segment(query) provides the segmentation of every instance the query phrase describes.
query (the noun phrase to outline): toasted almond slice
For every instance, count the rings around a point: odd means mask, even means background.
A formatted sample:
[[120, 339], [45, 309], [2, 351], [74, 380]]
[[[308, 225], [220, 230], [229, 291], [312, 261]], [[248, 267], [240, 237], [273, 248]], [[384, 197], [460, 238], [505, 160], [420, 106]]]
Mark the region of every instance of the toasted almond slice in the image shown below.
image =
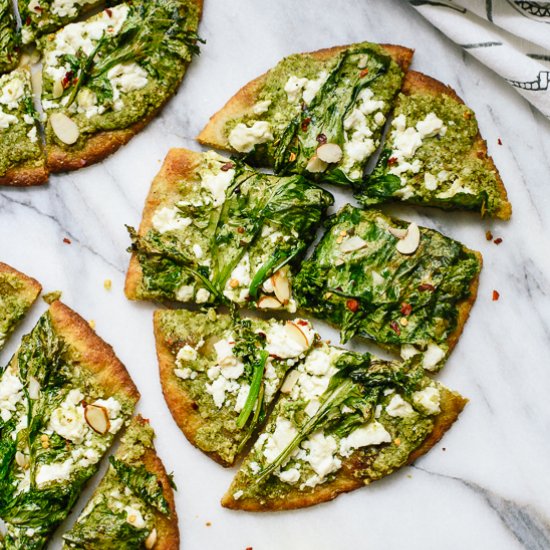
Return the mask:
[[309, 347], [309, 343], [308, 339], [306, 335], [299, 325], [291, 321], [287, 321], [285, 325], [285, 330], [288, 337], [303, 347], [304, 351]]
[[42, 72], [38, 70], [34, 70], [32, 71], [31, 72], [31, 84], [33, 92], [35, 96], [41, 96], [42, 94]]
[[63, 113], [58, 112], [50, 115], [49, 119], [53, 130], [55, 134], [59, 139], [59, 140], [68, 145], [72, 145], [78, 140], [80, 133], [79, 129], [75, 122]]
[[310, 159], [306, 167], [306, 170], [312, 173], [319, 173], [324, 172], [327, 168], [327, 163], [321, 160], [318, 156], [314, 155]]
[[28, 391], [29, 397], [34, 400], [38, 399], [40, 391], [40, 386], [39, 382], [35, 378], [31, 376], [29, 380]]
[[85, 419], [88, 424], [93, 430], [102, 435], [104, 435], [109, 431], [110, 425], [109, 417], [107, 409], [105, 407], [91, 404], [85, 407], [84, 413]]
[[336, 163], [340, 161], [342, 157], [342, 150], [340, 146], [334, 143], [326, 143], [318, 146], [316, 153], [319, 159], [327, 163]]
[[53, 98], [56, 99], [60, 98], [63, 95], [64, 89], [62, 82], [60, 80], [56, 80], [53, 85], [52, 92]]
[[365, 248], [369, 244], [359, 236], [354, 235], [344, 240], [340, 245], [340, 250], [345, 253], [351, 252]]
[[407, 234], [408, 229], [397, 228], [393, 227], [389, 227], [388, 230], [392, 235], [399, 239], [403, 239]]
[[272, 281], [275, 295], [278, 300], [284, 305], [288, 303], [290, 299], [291, 293], [290, 283], [287, 276], [285, 271], [279, 270], [272, 276]]
[[157, 532], [156, 528], [153, 528], [153, 529], [150, 533], [145, 541], [145, 546], [148, 550], [152, 549], [155, 545], [157, 541]]
[[289, 394], [296, 383], [300, 375], [299, 371], [295, 370], [291, 370], [285, 379], [280, 391], [285, 394]]
[[281, 302], [274, 297], [270, 296], [265, 296], [265, 295], [260, 297], [257, 303], [258, 308], [263, 309], [278, 309], [282, 307]]
[[25, 469], [29, 466], [29, 461], [28, 456], [27, 456], [20, 451], [17, 451], [15, 455], [15, 459], [18, 466], [24, 469]]
[[417, 224], [413, 222], [408, 227], [406, 236], [397, 242], [396, 248], [400, 253], [405, 254], [413, 254], [417, 249], [419, 245], [420, 239], [420, 232], [419, 228]]

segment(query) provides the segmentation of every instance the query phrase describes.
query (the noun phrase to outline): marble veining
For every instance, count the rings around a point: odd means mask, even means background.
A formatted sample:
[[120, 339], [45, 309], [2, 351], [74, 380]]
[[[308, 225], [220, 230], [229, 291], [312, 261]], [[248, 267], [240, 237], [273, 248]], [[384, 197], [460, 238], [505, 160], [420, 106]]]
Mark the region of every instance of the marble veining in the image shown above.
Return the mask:
[[[550, 478], [548, 471], [550, 451], [550, 364], [550, 122], [532, 108], [513, 89], [429, 25], [407, 2], [396, 0], [314, 0], [263, 2], [252, 0], [205, 0], [205, 11], [199, 34], [207, 40], [175, 98], [147, 129], [106, 161], [78, 172], [53, 176], [46, 187], [31, 189], [0, 189], [0, 259], [40, 279], [46, 292], [61, 288], [65, 302], [96, 324], [98, 333], [113, 345], [143, 394], [139, 409], [157, 431], [157, 447], [169, 471], [175, 471], [182, 546], [188, 550], [223, 550], [336, 549], [501, 550], [550, 548]], [[434, 228], [484, 253], [484, 263], [478, 299], [461, 340], [439, 379], [471, 400], [458, 422], [433, 450], [415, 464], [382, 481], [318, 507], [294, 512], [257, 515], [222, 510], [218, 501], [235, 473], [211, 462], [185, 440], [170, 417], [159, 384], [152, 329], [153, 304], [128, 302], [122, 293], [130, 243], [124, 224], [138, 226], [148, 187], [169, 147], [201, 148], [193, 139], [208, 119], [241, 86], [276, 63], [283, 55], [364, 40], [399, 43], [417, 49], [412, 67], [450, 84], [477, 113], [481, 130], [505, 182], [514, 211], [510, 223], [478, 219], [476, 215], [401, 206], [384, 207], [386, 211]], [[30, 329], [46, 305], [40, 302], [0, 356], [4, 365], [17, 346], [17, 339]], [[336, 332], [319, 322], [321, 333], [337, 342]], [[503, 239], [499, 246], [485, 239], [486, 230]], [[337, 190], [337, 206], [350, 199], [350, 194]], [[498, 290], [501, 299], [492, 302], [492, 290]], [[112, 290], [106, 291], [103, 282], [112, 279]], [[51, 547], [60, 548], [59, 537]], [[360, 341], [354, 347], [366, 349]]]

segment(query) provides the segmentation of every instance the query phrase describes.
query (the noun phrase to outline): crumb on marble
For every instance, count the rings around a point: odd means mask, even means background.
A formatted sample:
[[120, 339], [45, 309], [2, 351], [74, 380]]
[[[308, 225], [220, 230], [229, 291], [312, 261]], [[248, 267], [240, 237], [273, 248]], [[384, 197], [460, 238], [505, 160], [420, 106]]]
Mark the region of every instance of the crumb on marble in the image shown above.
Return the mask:
[[69, 238], [65, 237], [64, 239], [63, 237], [63, 242], [66, 244], [72, 244], [71, 240]]
[[485, 234], [486, 240], [488, 241], [492, 241], [493, 239], [493, 235], [491, 231], [489, 230], [487, 230]]
[[494, 240], [493, 242], [497, 245], [501, 244], [503, 240], [503, 239], [499, 237], [495, 239]]
[[208, 521], [205, 523], [206, 527], [211, 527], [212, 523], [209, 521]]
[[105, 279], [104, 283], [103, 283], [105, 290], [111, 290], [112, 286], [112, 282], [111, 279]]
[[95, 330], [96, 326], [96, 324], [95, 320], [90, 320], [89, 322], [89, 326], [93, 329]]
[[500, 293], [496, 290], [493, 290], [492, 296], [492, 300], [494, 301], [498, 301], [500, 297]]

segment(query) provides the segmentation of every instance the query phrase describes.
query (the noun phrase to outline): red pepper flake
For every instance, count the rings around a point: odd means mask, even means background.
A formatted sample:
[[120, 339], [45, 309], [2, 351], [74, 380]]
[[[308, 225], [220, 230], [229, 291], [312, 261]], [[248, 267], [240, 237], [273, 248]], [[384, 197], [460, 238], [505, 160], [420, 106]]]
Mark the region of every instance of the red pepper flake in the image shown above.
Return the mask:
[[366, 68], [364, 69], [360, 72], [360, 78], [362, 78], [368, 74], [370, 69]]
[[406, 316], [410, 315], [412, 311], [412, 306], [408, 303], [404, 302], [401, 304], [401, 308], [400, 310], [403, 315]]
[[32, 21], [30, 16], [27, 16], [25, 23], [26, 25], [30, 25]]
[[225, 172], [233, 168], [234, 168], [234, 164], [231, 162], [227, 162], [221, 166], [220, 170]]
[[497, 245], [501, 244], [503, 240], [503, 239], [499, 237], [499, 238], [494, 239], [493, 243], [494, 242]]
[[359, 310], [359, 303], [357, 300], [353, 299], [348, 299], [346, 302], [346, 307], [351, 311], [355, 313], [356, 312]]
[[109, 17], [112, 17], [112, 9], [108, 8], [105, 11]]
[[305, 320], [301, 319], [297, 321], [296, 324], [302, 326], [309, 326], [309, 323]]
[[241, 234], [243, 234], [245, 232], [245, 228], [241, 226], [240, 225], [237, 229], [237, 232]]
[[73, 71], [68, 71], [64, 76], [61, 82], [64, 89], [68, 88], [70, 86], [71, 82], [73, 79], [74, 75]]
[[498, 145], [502, 145], [502, 141], [501, 138], [498, 138], [497, 143], [498, 141]]
[[36, 12], [41, 13], [43, 12], [43, 8], [39, 6], [35, 6], [34, 9]]
[[321, 133], [316, 137], [316, 141], [320, 144], [324, 144], [327, 142], [327, 138], [325, 134]]
[[301, 123], [301, 128], [303, 132], [307, 131], [308, 128], [311, 121], [311, 119], [310, 117], [306, 117]]
[[244, 550], [253, 550], [253, 547], [248, 547]]
[[497, 290], [493, 290], [492, 297], [492, 301], [498, 301], [500, 296], [499, 292]]
[[390, 166], [395, 165], [398, 161], [399, 160], [395, 157], [390, 157], [387, 162], [387, 165]]
[[71, 240], [69, 238], [65, 237], [64, 239], [63, 237], [63, 242], [66, 244], [71, 244]]
[[419, 284], [418, 290], [423, 291], [428, 291], [432, 292], [435, 291], [435, 287], [432, 285], [428, 283], [424, 283], [420, 285]]
[[401, 330], [397, 322], [395, 320], [390, 322], [390, 326], [393, 331], [398, 335], [400, 335], [401, 331]]
[[490, 230], [487, 230], [485, 234], [486, 238], [487, 241], [491, 241], [493, 239], [493, 235]]

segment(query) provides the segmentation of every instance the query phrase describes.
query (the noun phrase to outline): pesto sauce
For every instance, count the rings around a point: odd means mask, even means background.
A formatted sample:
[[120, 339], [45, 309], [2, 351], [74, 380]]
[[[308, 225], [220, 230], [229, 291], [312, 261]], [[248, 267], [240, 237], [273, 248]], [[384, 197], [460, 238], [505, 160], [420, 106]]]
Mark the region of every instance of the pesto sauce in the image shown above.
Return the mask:
[[[399, 200], [412, 204], [434, 206], [449, 209], [458, 208], [496, 215], [506, 205], [495, 169], [489, 168], [485, 159], [472, 154], [478, 134], [478, 127], [475, 115], [471, 109], [446, 94], [438, 95], [415, 93], [411, 95], [399, 94], [394, 113], [394, 118], [400, 115], [406, 116], [406, 125], [413, 128], [429, 114], [433, 113], [445, 123], [446, 131], [431, 137], [426, 137], [409, 162], [419, 160], [421, 168], [415, 173], [408, 171], [398, 176], [387, 177], [392, 167], [391, 128], [385, 146], [387, 153], [380, 158], [375, 170], [365, 183], [358, 198], [362, 202], [367, 205], [394, 200]], [[425, 183], [425, 174], [437, 181], [436, 189], [429, 189]], [[458, 192], [453, 191], [453, 183], [460, 183]], [[402, 197], [403, 189], [407, 190], [406, 198]], [[466, 188], [469, 192], [459, 190]], [[396, 178], [395, 184], [391, 178]]]
[[[328, 221], [328, 229], [309, 260], [305, 261], [295, 279], [294, 286], [299, 306], [316, 316], [340, 327], [344, 342], [357, 334], [398, 351], [403, 344], [413, 344], [423, 351], [432, 342], [446, 349], [446, 341], [457, 326], [458, 305], [470, 296], [470, 286], [482, 267], [475, 254], [456, 241], [448, 238], [433, 230], [422, 228], [419, 248], [411, 255], [402, 254], [396, 250], [397, 238], [388, 231], [388, 227], [407, 228], [407, 223], [389, 218], [377, 210], [363, 211], [348, 205]], [[346, 238], [358, 236], [366, 242], [363, 248], [347, 253], [341, 251], [340, 246]], [[404, 303], [412, 309], [406, 316], [403, 312]]]
[[16, 30], [15, 19], [13, 13], [12, 4], [10, 0], [0, 0], [0, 73], [10, 71], [16, 67], [20, 56], [18, 47], [19, 43], [19, 36]]

